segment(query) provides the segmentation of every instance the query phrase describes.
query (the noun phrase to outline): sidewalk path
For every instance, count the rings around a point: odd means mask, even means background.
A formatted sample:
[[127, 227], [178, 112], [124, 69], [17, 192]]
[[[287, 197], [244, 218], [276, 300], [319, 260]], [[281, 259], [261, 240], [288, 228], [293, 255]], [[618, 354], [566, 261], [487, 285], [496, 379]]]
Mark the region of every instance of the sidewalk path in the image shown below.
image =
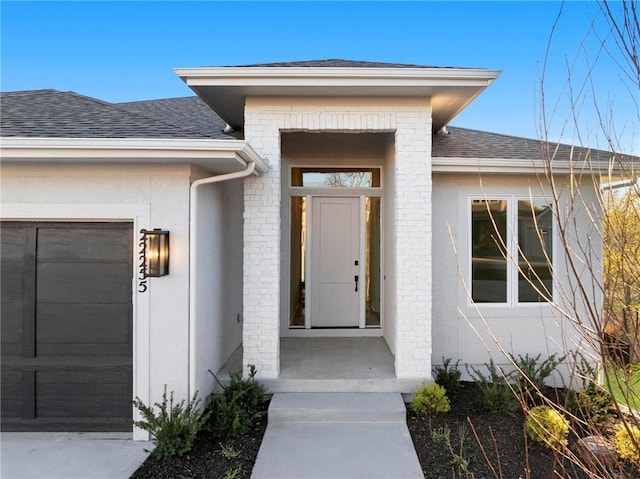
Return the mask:
[[269, 408], [267, 429], [252, 474], [252, 479], [381, 479], [424, 478], [406, 423], [405, 407], [400, 393], [275, 393]]

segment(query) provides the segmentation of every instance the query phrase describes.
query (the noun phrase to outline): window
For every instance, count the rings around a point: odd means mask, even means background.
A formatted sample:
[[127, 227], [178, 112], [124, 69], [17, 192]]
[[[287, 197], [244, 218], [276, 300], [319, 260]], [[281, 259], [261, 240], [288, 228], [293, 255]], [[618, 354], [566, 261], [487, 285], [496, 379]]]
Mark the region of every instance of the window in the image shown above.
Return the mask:
[[376, 188], [380, 187], [380, 168], [304, 168], [292, 167], [291, 186], [296, 187], [339, 188]]
[[523, 199], [512, 197], [505, 197], [494, 199], [471, 199], [471, 224], [470, 228], [471, 266], [471, 280], [472, 300], [476, 303], [512, 304], [517, 303], [537, 303], [544, 302], [553, 295], [552, 263], [553, 253], [553, 211], [550, 203], [543, 199]]

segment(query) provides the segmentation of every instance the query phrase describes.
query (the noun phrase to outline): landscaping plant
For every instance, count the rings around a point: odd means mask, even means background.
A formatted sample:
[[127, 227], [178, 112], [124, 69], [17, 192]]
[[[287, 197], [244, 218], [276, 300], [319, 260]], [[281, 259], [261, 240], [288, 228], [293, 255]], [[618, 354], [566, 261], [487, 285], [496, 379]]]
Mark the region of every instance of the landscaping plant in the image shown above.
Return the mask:
[[446, 390], [441, 386], [432, 382], [431, 384], [426, 384], [417, 389], [414, 395], [414, 398], [410, 405], [411, 409], [418, 414], [424, 416], [431, 416], [437, 413], [449, 412], [450, 408], [450, 404], [446, 394]]
[[554, 353], [540, 363], [541, 353], [534, 358], [527, 353], [525, 356], [518, 355], [517, 359], [511, 354], [509, 354], [511, 360], [515, 367], [513, 374], [515, 381], [515, 388], [522, 397], [531, 403], [535, 403], [545, 389], [545, 382], [553, 373], [566, 356], [559, 357]]
[[624, 424], [620, 423], [616, 427], [614, 436], [612, 441], [618, 455], [623, 459], [639, 467], [640, 467], [640, 427], [633, 424]]
[[554, 450], [559, 450], [568, 444], [569, 423], [567, 419], [555, 409], [549, 406], [541, 405], [533, 408], [529, 411], [525, 423], [525, 430], [529, 438], [546, 446]]
[[594, 382], [592, 382], [578, 392], [576, 400], [576, 414], [595, 429], [600, 429], [607, 425], [607, 423], [617, 416], [617, 413], [612, 395], [601, 386]]
[[474, 367], [467, 365], [466, 368], [468, 373], [474, 380], [483, 393], [483, 406], [489, 411], [508, 413], [514, 412], [519, 406], [513, 391], [508, 383], [508, 376], [491, 359], [489, 363], [485, 365], [489, 373], [488, 377]]
[[206, 409], [210, 415], [209, 420], [206, 425], [207, 429], [220, 438], [227, 438], [236, 437], [243, 434], [254, 420], [263, 414], [260, 410], [266, 392], [263, 386], [255, 380], [256, 370], [255, 365], [249, 365], [249, 378], [243, 380], [241, 372], [230, 373], [230, 381], [227, 386], [223, 386], [216, 376], [211, 373], [224, 392], [220, 394], [212, 394], [208, 397]]
[[448, 396], [454, 396], [458, 391], [460, 387], [461, 372], [458, 367], [459, 363], [459, 359], [451, 366], [452, 359], [442, 357], [443, 365], [434, 367], [435, 377], [435, 382], [446, 389]]
[[147, 431], [152, 435], [155, 447], [152, 453], [160, 460], [174, 456], [181, 456], [192, 449], [197, 434], [209, 417], [209, 412], [201, 415], [198, 406], [200, 402], [197, 390], [191, 400], [186, 405], [184, 400], [174, 405], [173, 390], [167, 400], [167, 388], [165, 384], [161, 402], [154, 405], [159, 409], [157, 413], [151, 408], [147, 406], [137, 397], [133, 402], [134, 406], [141, 412], [143, 419], [139, 421], [134, 421], [134, 425]]

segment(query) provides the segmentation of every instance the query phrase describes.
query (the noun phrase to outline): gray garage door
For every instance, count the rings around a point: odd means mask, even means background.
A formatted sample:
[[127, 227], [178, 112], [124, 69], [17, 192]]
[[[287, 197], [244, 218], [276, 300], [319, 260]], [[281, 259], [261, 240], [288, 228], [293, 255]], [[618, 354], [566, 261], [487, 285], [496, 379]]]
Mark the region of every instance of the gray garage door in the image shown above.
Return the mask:
[[128, 223], [48, 223], [4, 222], [0, 225], [1, 308], [0, 312], [1, 336], [1, 408], [2, 430], [11, 431], [130, 431], [132, 414], [132, 225]]

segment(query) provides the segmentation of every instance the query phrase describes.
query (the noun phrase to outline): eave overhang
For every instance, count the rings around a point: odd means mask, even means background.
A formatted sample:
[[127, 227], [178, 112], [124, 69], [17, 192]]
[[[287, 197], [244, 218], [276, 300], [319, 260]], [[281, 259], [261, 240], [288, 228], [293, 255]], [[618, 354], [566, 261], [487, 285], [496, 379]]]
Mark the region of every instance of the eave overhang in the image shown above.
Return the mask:
[[502, 73], [497, 70], [450, 68], [384, 68], [346, 67], [203, 67], [199, 68], [175, 68], [174, 72], [206, 103], [233, 128], [242, 128], [244, 123], [244, 104], [247, 96], [296, 97], [422, 97], [431, 99], [433, 130], [437, 131], [445, 126]]
[[197, 165], [214, 174], [230, 173], [243, 170], [251, 162], [256, 162], [256, 172], [263, 173], [269, 170], [268, 165], [246, 141], [240, 140], [192, 139], [112, 139], [90, 138], [44, 138], [6, 137], [1, 139], [0, 148], [0, 160], [4, 163], [75, 164], [188, 164]]
[[542, 160], [522, 159], [475, 158], [432, 157], [432, 172], [437, 173], [452, 173], [463, 174], [467, 173], [478, 174], [518, 174], [535, 175], [543, 177], [548, 174], [555, 175], [565, 175], [569, 174], [599, 177], [601, 182], [609, 182], [618, 178], [625, 177], [629, 172], [626, 166], [615, 162], [598, 162], [581, 160], [573, 161], [555, 161], [550, 165]]

